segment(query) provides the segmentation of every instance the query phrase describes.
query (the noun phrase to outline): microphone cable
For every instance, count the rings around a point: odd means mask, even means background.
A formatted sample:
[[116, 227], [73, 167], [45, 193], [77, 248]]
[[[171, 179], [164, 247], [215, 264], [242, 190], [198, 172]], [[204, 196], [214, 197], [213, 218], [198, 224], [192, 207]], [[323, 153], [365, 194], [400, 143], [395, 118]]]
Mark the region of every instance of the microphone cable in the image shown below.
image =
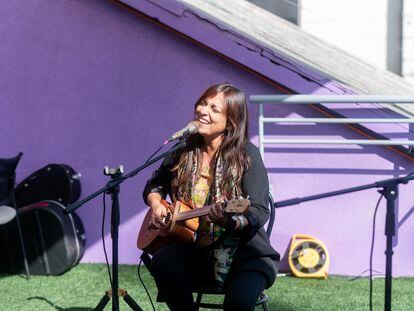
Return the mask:
[[145, 164], [151, 160], [162, 148], [170, 142], [171, 142], [177, 139], [181, 141], [185, 139], [190, 135], [198, 132], [198, 126], [195, 121], [191, 121], [185, 128], [173, 134], [171, 137], [164, 141], [162, 145], [146, 160]]
[[[103, 212], [102, 219], [101, 232], [101, 236], [103, 247], [105, 258], [107, 268], [110, 282], [112, 289], [113, 285], [111, 271], [107, 254], [104, 235], [105, 222], [106, 210], [106, 192], [103, 192]], [[149, 293], [140, 275], [140, 268], [142, 260], [141, 260], [138, 266], [138, 275], [139, 279], [145, 290], [150, 301], [154, 311], [155, 311], [155, 308]], [[168, 142], [165, 142], [144, 162], [145, 164], [149, 162], [167, 143]], [[120, 179], [125, 179], [125, 177], [121, 177]], [[119, 179], [114, 179], [114, 180], [118, 180]]]
[[142, 259], [141, 257], [139, 264], [138, 263], [137, 274], [139, 279], [149, 299], [152, 307], [153, 311], [155, 311], [155, 307], [152, 300], [151, 296], [142, 278], [140, 272], [140, 268], [142, 263]]
[[[141, 284], [144, 289], [151, 304], [153, 311], [155, 311], [155, 307], [153, 301], [149, 292], [146, 285], [145, 284], [140, 273], [141, 263], [142, 265], [142, 259], [140, 259], [140, 261], [138, 265], [137, 272], [138, 277]], [[168, 142], [169, 141], [165, 141], [156, 151], [152, 153], [148, 159], [144, 162], [144, 164], [148, 163]]]
[[165, 142], [152, 154], [151, 155], [144, 163], [145, 164], [149, 162], [163, 147], [168, 143], [166, 142]]
[[[105, 198], [106, 194], [104, 191], [103, 196], [103, 214], [102, 218], [101, 235], [103, 247], [106, 263], [108, 273], [111, 287], [112, 290], [113, 286], [111, 271], [107, 254], [104, 236], [104, 230], [106, 210], [106, 203]], [[155, 307], [149, 292], [141, 276], [140, 272], [140, 268], [142, 263], [142, 259], [141, 259], [138, 265], [137, 273], [140, 281], [150, 301], [153, 311], [155, 311]]]
[[[145, 291], [148, 297], [152, 307], [153, 311], [155, 311], [155, 307], [153, 301], [149, 292], [146, 285], [145, 284], [140, 273], [140, 270], [142, 262], [142, 258], [141, 257], [139, 264], [138, 263], [137, 273], [139, 280]], [[144, 164], [148, 163], [167, 143], [168, 145], [168, 140], [167, 140], [146, 160]]]
[[102, 218], [101, 235], [103, 247], [106, 263], [109, 276], [110, 284], [111, 284], [111, 288], [112, 290], [113, 286], [111, 271], [108, 259], [106, 248], [104, 236], [105, 221], [106, 209], [106, 192], [103, 192], [103, 214]]
[[[151, 155], [145, 162], [144, 164], [148, 163], [162, 148], [170, 142], [173, 141], [168, 139], [166, 140], [165, 140], [161, 146], [152, 154]], [[186, 135], [180, 138], [178, 138], [180, 141], [186, 138], [189, 135]]]
[[[141, 263], [142, 265], [142, 259], [140, 259], [140, 261], [138, 265], [137, 272], [138, 277], [141, 284], [144, 289], [151, 304], [153, 311], [155, 311], [155, 307], [153, 301], [149, 292], [146, 285], [145, 284], [140, 273]], [[150, 157], [146, 160], [144, 164], [148, 163], [168, 142], [169, 141], [165, 141], [156, 151], [152, 153]]]
[[[385, 196], [382, 194], [379, 199], [376, 206], [374, 213], [373, 220], [373, 224], [372, 239], [370, 255], [370, 269], [369, 267], [370, 274], [370, 278], [369, 301], [369, 305], [370, 311], [372, 311], [372, 294], [373, 290], [372, 269], [373, 253], [375, 237], [375, 229], [376, 215], [381, 199]], [[414, 175], [414, 172], [412, 172], [407, 175], [408, 176], [410, 176]]]

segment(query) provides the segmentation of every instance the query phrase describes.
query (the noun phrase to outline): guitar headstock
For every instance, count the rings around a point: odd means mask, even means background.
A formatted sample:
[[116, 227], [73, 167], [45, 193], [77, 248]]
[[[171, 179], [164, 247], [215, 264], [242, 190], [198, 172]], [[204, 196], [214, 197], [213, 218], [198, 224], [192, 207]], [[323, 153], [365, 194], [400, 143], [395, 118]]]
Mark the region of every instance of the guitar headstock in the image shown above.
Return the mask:
[[229, 201], [224, 209], [226, 213], [232, 213], [241, 214], [247, 211], [247, 210], [250, 205], [250, 200], [246, 198], [237, 198]]

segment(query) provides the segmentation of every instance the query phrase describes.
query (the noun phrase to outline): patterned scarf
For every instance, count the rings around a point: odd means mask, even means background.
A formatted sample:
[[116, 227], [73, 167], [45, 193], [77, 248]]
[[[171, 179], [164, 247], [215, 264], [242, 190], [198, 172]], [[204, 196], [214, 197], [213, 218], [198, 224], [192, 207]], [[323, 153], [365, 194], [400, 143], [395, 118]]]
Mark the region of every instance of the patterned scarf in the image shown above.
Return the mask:
[[[217, 225], [207, 222], [203, 216], [199, 221], [199, 228], [197, 232], [197, 244], [204, 246], [210, 243], [214, 279], [217, 286], [222, 286], [228, 274], [230, 268], [238, 245], [239, 239], [234, 232], [229, 232]], [[224, 173], [223, 162], [222, 158], [218, 155], [216, 160], [212, 183], [210, 187], [210, 190], [205, 199], [205, 205], [227, 201], [225, 193], [229, 199], [238, 198], [241, 194], [236, 190], [240, 187], [235, 187], [233, 182], [229, 183], [229, 189], [220, 189]], [[194, 188], [199, 177], [197, 173], [197, 160], [190, 151], [189, 156], [193, 158], [192, 171], [191, 178], [184, 184], [175, 186], [173, 181], [173, 193], [177, 195], [177, 199], [191, 206], [195, 207], [194, 202], [195, 197]]]

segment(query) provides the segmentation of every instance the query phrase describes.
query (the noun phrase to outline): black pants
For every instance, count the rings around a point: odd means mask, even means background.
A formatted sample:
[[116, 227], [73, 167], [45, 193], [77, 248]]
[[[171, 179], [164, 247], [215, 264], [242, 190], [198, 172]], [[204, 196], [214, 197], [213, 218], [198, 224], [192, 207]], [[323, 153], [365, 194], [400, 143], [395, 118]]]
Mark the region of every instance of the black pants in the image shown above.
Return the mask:
[[[196, 310], [193, 301], [192, 290], [200, 285], [207, 283], [212, 272], [209, 268], [208, 259], [206, 252], [192, 245], [173, 245], [160, 249], [152, 258], [150, 269], [155, 280], [159, 291], [159, 297], [165, 300], [170, 309], [174, 311], [187, 311]], [[256, 302], [259, 296], [265, 288], [266, 284], [266, 279], [263, 273], [259, 271], [245, 271], [237, 273], [230, 273], [224, 285], [224, 291], [225, 295], [224, 304], [224, 310], [228, 311], [233, 310], [241, 311], [253, 310]]]

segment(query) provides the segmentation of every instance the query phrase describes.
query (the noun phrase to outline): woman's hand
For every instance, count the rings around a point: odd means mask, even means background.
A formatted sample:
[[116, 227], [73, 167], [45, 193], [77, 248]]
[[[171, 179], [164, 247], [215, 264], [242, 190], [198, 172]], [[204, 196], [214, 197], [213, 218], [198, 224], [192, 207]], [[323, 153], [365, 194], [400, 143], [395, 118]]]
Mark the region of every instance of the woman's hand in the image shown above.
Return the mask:
[[152, 203], [150, 207], [152, 211], [150, 217], [150, 221], [149, 225], [151, 228], [160, 229], [166, 226], [165, 219], [167, 215], [167, 210], [165, 206], [159, 202], [154, 202], [156, 203]]
[[206, 217], [206, 221], [211, 222], [218, 225], [223, 228], [225, 228], [227, 224], [227, 217], [224, 213], [223, 211], [222, 204], [220, 203], [216, 203], [214, 207], [211, 208], [209, 213]]

